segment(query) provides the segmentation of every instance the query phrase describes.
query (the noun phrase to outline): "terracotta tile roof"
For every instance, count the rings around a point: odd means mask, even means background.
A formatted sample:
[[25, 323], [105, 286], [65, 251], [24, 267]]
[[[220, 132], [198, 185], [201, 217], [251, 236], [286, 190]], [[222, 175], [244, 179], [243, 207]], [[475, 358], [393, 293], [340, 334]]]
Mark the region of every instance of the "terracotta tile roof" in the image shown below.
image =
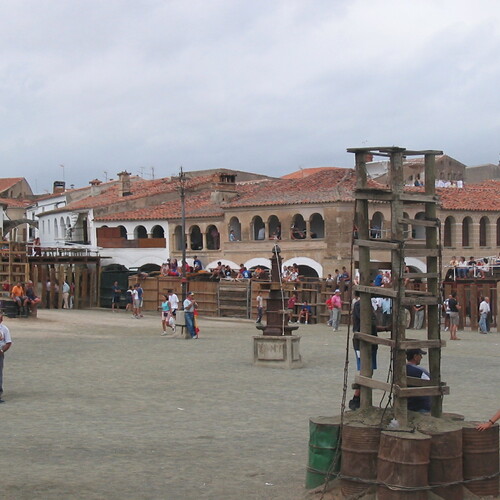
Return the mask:
[[478, 184], [467, 184], [462, 188], [451, 187], [447, 188], [437, 188], [436, 191], [440, 198], [440, 205], [443, 210], [456, 210], [485, 211], [487, 212], [496, 211], [500, 212], [500, 180], [491, 180]]
[[[62, 211], [81, 210], [103, 207], [113, 205], [119, 210], [119, 204], [164, 193], [175, 193], [178, 189], [179, 185], [177, 179], [163, 178], [152, 180], [146, 180], [138, 178], [131, 185], [131, 194], [123, 197], [120, 193], [121, 185], [120, 181], [104, 189], [98, 194], [94, 196], [90, 196], [74, 201], [63, 207], [52, 212]], [[213, 180], [213, 175], [190, 178], [187, 181], [187, 189], [195, 189], [203, 184]]]
[[23, 177], [18, 177], [16, 178], [0, 178], [0, 192], [2, 192], [8, 189], [24, 179]]
[[311, 167], [309, 168], [305, 168], [285, 175], [280, 178], [285, 179], [301, 179], [309, 176], [313, 174], [327, 170], [339, 168], [340, 167]]
[[[93, 219], [99, 221], [151, 220], [181, 219], [181, 204], [180, 199], [176, 199], [154, 206], [123, 212], [105, 215]], [[186, 218], [222, 217], [224, 214], [220, 204], [214, 203], [211, 199], [211, 191], [205, 191], [197, 194], [187, 193], [185, 201], [186, 213]]]
[[352, 201], [355, 184], [355, 171], [350, 168], [330, 168], [322, 169], [303, 178], [268, 180], [249, 184], [242, 187], [239, 198], [227, 203], [227, 208], [233, 208], [253, 206], [265, 206], [297, 204], [325, 203], [339, 201]]
[[22, 200], [13, 198], [0, 198], [0, 203], [7, 205], [8, 207], [19, 208], [25, 207], [29, 206], [31, 202], [26, 200]]

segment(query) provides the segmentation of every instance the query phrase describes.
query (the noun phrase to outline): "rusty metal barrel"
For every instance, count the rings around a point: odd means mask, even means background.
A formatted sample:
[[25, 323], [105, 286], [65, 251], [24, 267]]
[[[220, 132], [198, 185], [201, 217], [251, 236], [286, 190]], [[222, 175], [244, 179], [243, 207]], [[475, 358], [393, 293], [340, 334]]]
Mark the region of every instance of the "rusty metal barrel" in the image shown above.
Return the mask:
[[499, 496], [499, 428], [498, 423], [485, 431], [479, 431], [475, 429], [476, 423], [472, 422], [463, 426], [463, 476], [465, 481], [477, 478], [486, 478], [468, 482], [464, 485], [473, 493], [479, 496]]
[[321, 485], [326, 481], [335, 479], [340, 471], [340, 463], [341, 459], [339, 446], [341, 433], [340, 428], [340, 417], [319, 417], [315, 418], [311, 418], [309, 423], [310, 433], [308, 462], [305, 485], [306, 489], [311, 489]]
[[380, 483], [377, 490], [378, 500], [426, 500], [428, 496], [428, 472], [430, 457], [431, 437], [418, 432], [397, 432], [383, 431], [381, 435], [378, 458], [377, 471], [377, 481]]
[[341, 475], [354, 478], [358, 478], [363, 481], [358, 481], [342, 478], [341, 483], [341, 488], [343, 495], [347, 496], [361, 493], [371, 486], [370, 482], [375, 483], [377, 475], [377, 460], [381, 431], [381, 427], [377, 426], [370, 426], [354, 422], [343, 425], [342, 434], [342, 445], [341, 443], [342, 454]]
[[[424, 432], [431, 436], [431, 441], [429, 471], [429, 484], [436, 487], [432, 489], [435, 494], [446, 500], [463, 500], [464, 494], [462, 482], [463, 482], [462, 437], [462, 429], [458, 428], [453, 430], [445, 431], [434, 431]], [[438, 486], [443, 484], [450, 484], [449, 486]], [[452, 485], [451, 483], [460, 483]]]

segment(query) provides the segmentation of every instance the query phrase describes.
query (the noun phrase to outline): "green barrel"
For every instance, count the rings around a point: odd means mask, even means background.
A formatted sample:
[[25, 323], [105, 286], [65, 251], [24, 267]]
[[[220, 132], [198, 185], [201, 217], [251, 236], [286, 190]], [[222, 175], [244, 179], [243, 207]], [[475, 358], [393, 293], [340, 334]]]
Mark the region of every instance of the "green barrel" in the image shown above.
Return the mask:
[[[340, 430], [340, 417], [319, 417], [315, 418], [311, 418], [309, 424], [310, 433], [308, 462], [305, 489], [312, 489], [325, 483], [325, 480], [332, 480], [336, 478], [340, 470], [340, 449], [339, 445], [341, 433]], [[332, 467], [334, 459], [336, 459], [336, 464]]]

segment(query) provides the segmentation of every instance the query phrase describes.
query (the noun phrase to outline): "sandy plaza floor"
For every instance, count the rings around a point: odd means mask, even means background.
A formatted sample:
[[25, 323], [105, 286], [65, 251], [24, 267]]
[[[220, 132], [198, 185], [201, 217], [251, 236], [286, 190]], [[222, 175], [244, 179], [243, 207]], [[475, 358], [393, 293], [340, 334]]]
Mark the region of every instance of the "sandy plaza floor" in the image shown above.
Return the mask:
[[[310, 417], [339, 414], [341, 402], [347, 327], [335, 333], [325, 325], [303, 325], [299, 330], [304, 368], [292, 370], [257, 367], [252, 364], [253, 335], [258, 334], [253, 321], [201, 318], [200, 340], [188, 340], [162, 337], [158, 314], [148, 313], [138, 321], [122, 310], [118, 314], [105, 309], [64, 311], [40, 309], [37, 319], [5, 319], [14, 343], [6, 355], [4, 371], [4, 404], [0, 405], [2, 428], [0, 436], [1, 498], [5, 500], [38, 499], [303, 499]], [[460, 342], [449, 342], [443, 351], [442, 377], [452, 389], [444, 401], [444, 411], [464, 414], [467, 420], [486, 420], [500, 407], [499, 390], [500, 333], [485, 335], [467, 331], [459, 332]], [[385, 381], [390, 351], [380, 348], [378, 378]], [[354, 355], [349, 345], [349, 386], [354, 376]], [[424, 332], [411, 332], [418, 338]]]

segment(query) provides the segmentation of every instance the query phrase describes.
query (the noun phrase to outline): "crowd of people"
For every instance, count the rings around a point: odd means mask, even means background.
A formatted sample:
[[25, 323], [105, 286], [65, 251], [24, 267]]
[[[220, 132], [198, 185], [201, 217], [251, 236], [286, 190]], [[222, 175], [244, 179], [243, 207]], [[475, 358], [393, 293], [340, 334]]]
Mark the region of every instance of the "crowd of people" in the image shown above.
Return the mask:
[[463, 256], [457, 257], [453, 255], [450, 260], [446, 277], [448, 279], [483, 279], [492, 274], [493, 267], [500, 266], [500, 255], [497, 257], [487, 257], [477, 258], [470, 256], [468, 260]]

